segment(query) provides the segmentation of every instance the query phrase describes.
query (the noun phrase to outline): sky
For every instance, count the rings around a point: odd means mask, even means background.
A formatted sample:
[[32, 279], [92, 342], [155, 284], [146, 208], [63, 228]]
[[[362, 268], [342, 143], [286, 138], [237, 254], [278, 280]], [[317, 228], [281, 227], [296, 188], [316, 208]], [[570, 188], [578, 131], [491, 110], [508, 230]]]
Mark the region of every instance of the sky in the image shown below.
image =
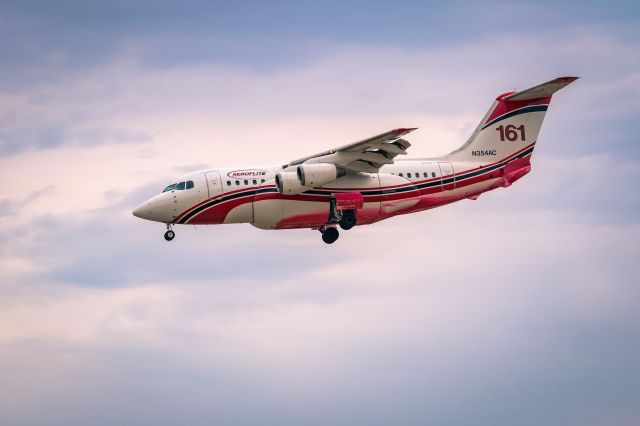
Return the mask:
[[[532, 425], [628, 426], [640, 424], [640, 148], [640, 5], [630, 1], [586, 2], [334, 2], [4, 1], [0, 3], [0, 177], [4, 183], [0, 197], [0, 425], [256, 425]], [[130, 211], [183, 173], [202, 168], [279, 164], [398, 127], [420, 127], [410, 135], [410, 157], [442, 156], [462, 144], [498, 94], [573, 74], [582, 78], [553, 97], [534, 155], [532, 172], [511, 187], [484, 194], [480, 198], [343, 232], [337, 243], [325, 246], [316, 230], [261, 231], [249, 225], [177, 226], [175, 241], [164, 242], [163, 225], [134, 218]]]

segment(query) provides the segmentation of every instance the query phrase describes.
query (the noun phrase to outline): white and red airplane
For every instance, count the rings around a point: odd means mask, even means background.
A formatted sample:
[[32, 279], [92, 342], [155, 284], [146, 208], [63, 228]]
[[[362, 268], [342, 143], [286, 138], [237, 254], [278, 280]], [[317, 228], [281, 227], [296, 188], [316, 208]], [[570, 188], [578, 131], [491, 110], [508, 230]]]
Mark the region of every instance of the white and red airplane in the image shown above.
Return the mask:
[[395, 156], [406, 154], [411, 144], [402, 137], [416, 128], [398, 128], [370, 138], [276, 166], [252, 168], [205, 170], [184, 175], [133, 211], [134, 216], [166, 224], [165, 240], [171, 241], [175, 235], [172, 224], [212, 224], [249, 223], [261, 229], [311, 228], [319, 230], [325, 243], [331, 244], [339, 238], [338, 226], [346, 231], [356, 225], [370, 224], [398, 215], [418, 212], [465, 199], [475, 200], [483, 192], [502, 187], [507, 187], [530, 171], [530, 160], [546, 112], [554, 92], [575, 81], [578, 77], [561, 77], [519, 92], [509, 92], [498, 96], [468, 140], [458, 149], [443, 157], [427, 159], [399, 160]]

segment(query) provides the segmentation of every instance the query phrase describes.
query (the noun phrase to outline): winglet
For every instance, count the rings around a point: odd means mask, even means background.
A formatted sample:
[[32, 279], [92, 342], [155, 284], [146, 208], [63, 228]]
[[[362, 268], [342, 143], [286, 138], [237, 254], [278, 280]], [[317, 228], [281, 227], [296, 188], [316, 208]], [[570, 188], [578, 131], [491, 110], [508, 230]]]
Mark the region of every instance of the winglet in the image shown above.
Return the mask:
[[503, 99], [509, 101], [521, 101], [546, 98], [552, 95], [552, 94], [578, 79], [578, 77], [560, 77], [539, 85], [503, 97]]

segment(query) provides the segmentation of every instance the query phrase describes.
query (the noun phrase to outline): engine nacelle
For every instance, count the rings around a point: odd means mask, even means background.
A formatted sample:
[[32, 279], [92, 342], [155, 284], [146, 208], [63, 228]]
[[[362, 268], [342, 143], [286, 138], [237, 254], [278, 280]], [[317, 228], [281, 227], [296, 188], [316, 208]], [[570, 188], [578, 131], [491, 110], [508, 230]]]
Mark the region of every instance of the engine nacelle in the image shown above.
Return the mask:
[[346, 170], [343, 168], [334, 164], [326, 163], [313, 163], [309, 164], [303, 164], [298, 166], [297, 171], [297, 176], [299, 184], [308, 187], [317, 187], [329, 183], [346, 174]]
[[275, 180], [277, 189], [279, 193], [286, 195], [296, 195], [308, 190], [308, 187], [303, 186], [298, 182], [298, 178], [295, 172], [280, 172], [275, 175]]

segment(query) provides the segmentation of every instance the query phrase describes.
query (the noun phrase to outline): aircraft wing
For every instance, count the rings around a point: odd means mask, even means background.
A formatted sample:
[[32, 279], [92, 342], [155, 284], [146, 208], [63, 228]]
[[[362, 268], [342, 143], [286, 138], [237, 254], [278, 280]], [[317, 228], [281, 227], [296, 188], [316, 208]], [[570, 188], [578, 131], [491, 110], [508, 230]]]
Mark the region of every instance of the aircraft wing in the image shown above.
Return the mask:
[[293, 166], [305, 163], [331, 163], [345, 168], [352, 171], [372, 173], [378, 172], [381, 167], [386, 164], [392, 164], [394, 158], [398, 155], [407, 153], [406, 149], [412, 145], [408, 141], [399, 138], [417, 128], [398, 128], [369, 138], [296, 160], [288, 163], [288, 166]]

